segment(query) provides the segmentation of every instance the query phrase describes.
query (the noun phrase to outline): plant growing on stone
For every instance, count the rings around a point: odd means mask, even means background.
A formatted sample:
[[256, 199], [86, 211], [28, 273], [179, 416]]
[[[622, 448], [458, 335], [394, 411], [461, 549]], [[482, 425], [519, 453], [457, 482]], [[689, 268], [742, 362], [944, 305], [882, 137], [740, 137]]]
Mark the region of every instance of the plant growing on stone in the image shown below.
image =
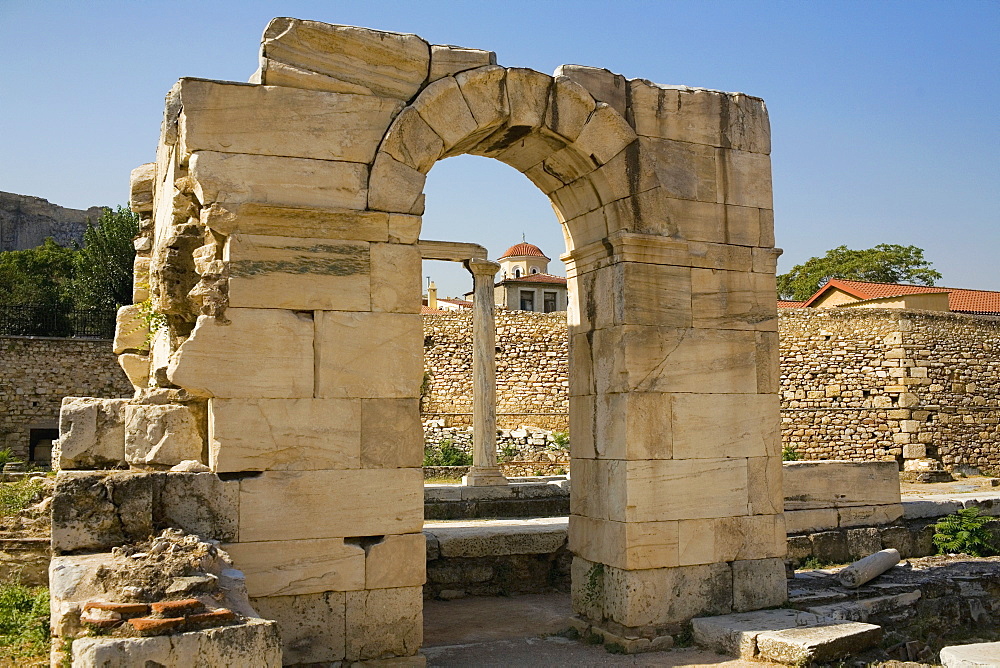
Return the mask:
[[21, 459], [17, 458], [13, 451], [8, 447], [0, 450], [0, 469], [4, 465], [8, 463], [20, 463], [23, 461]]
[[158, 331], [162, 329], [167, 329], [168, 322], [165, 314], [157, 312], [154, 307], [151, 299], [147, 299], [137, 304], [140, 314], [141, 321], [148, 331], [145, 342], [148, 347], [152, 345], [152, 341]]
[[6, 659], [12, 663], [3, 662], [4, 665], [18, 665], [26, 660], [41, 659], [47, 655], [49, 642], [49, 590], [43, 587], [29, 587], [16, 583], [2, 583], [0, 587], [0, 659]]
[[18, 514], [34, 502], [42, 489], [42, 485], [39, 481], [32, 478], [23, 477], [13, 482], [0, 483], [0, 517], [10, 517]]
[[569, 433], [557, 431], [551, 434], [552, 438], [550, 448], [558, 450], [568, 450], [570, 441], [569, 440]]
[[450, 439], [443, 439], [435, 446], [425, 446], [423, 466], [467, 466], [471, 465], [472, 461], [471, 455], [454, 445]]
[[940, 553], [962, 553], [977, 557], [994, 556], [996, 552], [991, 544], [993, 537], [992, 531], [986, 527], [993, 518], [981, 516], [979, 509], [973, 508], [959, 509], [956, 513], [947, 516], [935, 524], [935, 532], [933, 540]]
[[790, 445], [785, 445], [782, 450], [782, 461], [796, 461], [800, 460], [800, 456], [798, 452]]
[[501, 463], [505, 463], [516, 460], [518, 454], [518, 449], [511, 445], [504, 445], [499, 449], [498, 461]]
[[597, 604], [603, 595], [604, 583], [604, 564], [597, 563], [592, 565], [586, 575], [586, 582], [582, 599], [584, 605], [588, 606]]

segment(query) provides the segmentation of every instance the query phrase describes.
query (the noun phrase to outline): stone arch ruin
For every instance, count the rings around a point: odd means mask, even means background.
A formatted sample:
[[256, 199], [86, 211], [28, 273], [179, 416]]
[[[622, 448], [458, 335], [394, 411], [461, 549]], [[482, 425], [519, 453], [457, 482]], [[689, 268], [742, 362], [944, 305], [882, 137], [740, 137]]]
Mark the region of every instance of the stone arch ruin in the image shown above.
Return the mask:
[[496, 158], [520, 171], [548, 195], [565, 234], [570, 291], [573, 599], [578, 621], [635, 651], [659, 647], [691, 617], [775, 606], [785, 601], [775, 299], [768, 119], [760, 98], [657, 84], [588, 67], [562, 66], [553, 77], [528, 69], [497, 66], [493, 52], [429, 44], [416, 36], [279, 17], [263, 33], [259, 69], [249, 84], [183, 78], [168, 95], [156, 162], [134, 170], [132, 205], [143, 217], [134, 306], [122, 309], [115, 346], [137, 393], [126, 410], [126, 459], [133, 468], [165, 468], [183, 459], [200, 459], [221, 479], [235, 528], [223, 539], [259, 613], [281, 625], [286, 663], [411, 656], [420, 649], [424, 550], [419, 397], [422, 369], [419, 236], [425, 175], [439, 159], [466, 153]]

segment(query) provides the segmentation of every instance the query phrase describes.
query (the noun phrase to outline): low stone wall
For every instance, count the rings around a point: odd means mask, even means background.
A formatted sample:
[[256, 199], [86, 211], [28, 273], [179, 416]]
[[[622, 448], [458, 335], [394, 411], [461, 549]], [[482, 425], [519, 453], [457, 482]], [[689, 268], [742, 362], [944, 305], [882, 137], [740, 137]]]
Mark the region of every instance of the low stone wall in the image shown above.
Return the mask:
[[[539, 313], [498, 309], [496, 315], [497, 420], [500, 428], [515, 429], [525, 424], [561, 432], [568, 430], [568, 341], [565, 312]], [[471, 310], [423, 316], [425, 377], [421, 406], [425, 418], [445, 419], [447, 426], [471, 424], [472, 400], [472, 335]]]
[[543, 482], [513, 482], [506, 486], [478, 487], [468, 487], [460, 485], [425, 485], [424, 520], [440, 520], [486, 518], [558, 517], [568, 515], [570, 503], [568, 479]]
[[46, 538], [0, 538], [0, 581], [7, 582], [19, 582], [28, 586], [48, 586], [48, 569], [50, 558], [50, 541]]
[[832, 529], [891, 524], [902, 516], [898, 469], [896, 462], [857, 462], [829, 460], [783, 462], [784, 513], [787, 533], [791, 534]]
[[132, 397], [133, 388], [113, 355], [111, 341], [36, 337], [0, 337], [0, 428], [0, 449], [9, 448], [20, 458], [28, 459], [32, 429], [57, 429], [61, 400], [66, 396]]
[[427, 539], [427, 580], [424, 586], [424, 598], [460, 598], [468, 595], [489, 596], [569, 590], [571, 555], [568, 550], [566, 518], [540, 518], [525, 520], [515, 520], [438, 524], [428, 523], [423, 531]]

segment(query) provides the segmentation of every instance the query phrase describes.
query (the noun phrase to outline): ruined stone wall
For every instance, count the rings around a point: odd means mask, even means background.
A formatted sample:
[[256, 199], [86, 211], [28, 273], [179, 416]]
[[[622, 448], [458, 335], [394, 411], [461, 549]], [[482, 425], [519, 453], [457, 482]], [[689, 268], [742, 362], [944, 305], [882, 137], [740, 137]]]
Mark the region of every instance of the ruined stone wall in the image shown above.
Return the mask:
[[930, 457], [950, 468], [966, 465], [992, 469], [1000, 466], [1000, 364], [1000, 318], [924, 311], [830, 309], [781, 311], [780, 316], [781, 389], [783, 441], [806, 459], [906, 460]]
[[112, 354], [110, 341], [93, 340], [14, 337], [0, 337], [0, 448], [11, 448], [18, 457], [27, 457], [31, 428], [57, 428], [61, 400], [65, 396], [89, 396], [120, 397], [131, 396], [134, 390]]
[[[559, 431], [568, 430], [568, 377], [566, 312], [558, 312], [546, 314], [498, 309], [497, 314], [497, 410], [499, 427], [511, 429], [524, 424]], [[472, 324], [470, 311], [423, 316], [425, 380], [421, 406], [424, 419], [444, 419], [447, 425], [471, 425], [472, 399]]]

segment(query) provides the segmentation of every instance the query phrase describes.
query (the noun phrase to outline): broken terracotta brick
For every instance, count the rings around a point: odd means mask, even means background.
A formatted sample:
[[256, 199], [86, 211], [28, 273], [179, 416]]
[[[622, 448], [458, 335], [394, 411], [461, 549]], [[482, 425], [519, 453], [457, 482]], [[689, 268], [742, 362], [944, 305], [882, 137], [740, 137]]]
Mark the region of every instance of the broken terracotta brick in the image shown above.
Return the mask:
[[81, 622], [95, 627], [104, 629], [113, 628], [119, 625], [123, 622], [119, 614], [118, 618], [102, 617], [91, 616], [85, 613], [80, 618]]
[[167, 615], [181, 614], [199, 611], [205, 607], [198, 599], [184, 599], [175, 601], [164, 601], [152, 603], [150, 607], [154, 613], [158, 614]]
[[158, 635], [166, 633], [182, 625], [185, 620], [183, 617], [158, 619], [156, 618], [147, 618], [135, 618], [128, 620], [130, 625], [141, 634], [146, 635]]
[[235, 619], [236, 615], [230, 610], [226, 608], [220, 608], [212, 611], [190, 615], [186, 618], [188, 622], [196, 624], [221, 623]]
[[99, 601], [89, 601], [84, 606], [84, 611], [93, 609], [114, 612], [124, 615], [147, 614], [150, 609], [149, 604], [137, 603], [119, 603]]

